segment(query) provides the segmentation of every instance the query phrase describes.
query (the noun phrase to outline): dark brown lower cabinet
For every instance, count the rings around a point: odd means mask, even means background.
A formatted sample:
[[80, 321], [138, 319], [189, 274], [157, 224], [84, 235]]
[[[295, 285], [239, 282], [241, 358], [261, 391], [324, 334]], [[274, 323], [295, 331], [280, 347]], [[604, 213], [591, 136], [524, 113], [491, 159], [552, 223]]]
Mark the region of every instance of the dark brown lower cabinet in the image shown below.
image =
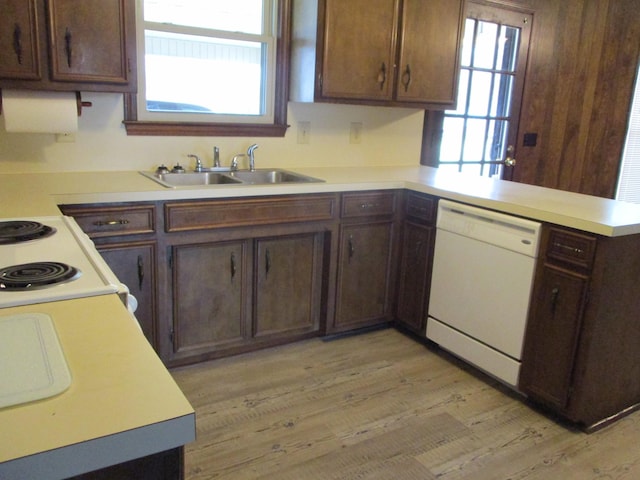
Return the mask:
[[175, 364], [220, 357], [228, 354], [257, 348], [261, 342], [276, 341], [319, 332], [322, 293], [324, 232], [311, 232], [280, 236], [171, 246], [172, 293], [173, 315], [171, 337], [172, 349], [170, 361]]
[[146, 337], [154, 348], [157, 348], [156, 313], [156, 241], [141, 241], [124, 243], [100, 244], [95, 246], [118, 279], [128, 286], [130, 293], [137, 299], [137, 307], [135, 315]]
[[597, 429], [640, 407], [640, 363], [638, 359], [638, 346], [640, 342], [640, 255], [640, 235], [609, 237], [595, 235], [555, 226], [544, 225], [539, 262], [536, 272], [524, 345], [519, 387], [532, 400], [590, 431]]
[[437, 198], [426, 194], [414, 192], [404, 192], [404, 217], [399, 265], [396, 315], [396, 324], [413, 332], [420, 335], [425, 335], [431, 279], [436, 228]]
[[417, 334], [423, 334], [426, 327], [427, 306], [429, 291], [432, 261], [433, 257], [433, 246], [435, 239], [435, 227], [420, 225], [406, 220], [403, 227], [402, 251], [400, 260], [397, 303], [396, 322]]

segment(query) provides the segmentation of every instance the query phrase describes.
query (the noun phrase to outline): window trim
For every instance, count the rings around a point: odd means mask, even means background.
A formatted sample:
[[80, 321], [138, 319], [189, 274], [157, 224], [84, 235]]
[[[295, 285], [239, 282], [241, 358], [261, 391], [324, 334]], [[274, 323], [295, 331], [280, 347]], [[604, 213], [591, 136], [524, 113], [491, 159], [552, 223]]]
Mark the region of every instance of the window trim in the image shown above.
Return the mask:
[[274, 118], [273, 123], [235, 123], [189, 122], [145, 121], [138, 120], [137, 103], [137, 93], [124, 93], [124, 123], [127, 135], [154, 136], [241, 136], [264, 137], [284, 137], [288, 127], [287, 120], [287, 106], [289, 94], [290, 51], [291, 35], [291, 0], [279, 0], [277, 8], [277, 29], [276, 36], [277, 40], [276, 53], [275, 91], [273, 107]]

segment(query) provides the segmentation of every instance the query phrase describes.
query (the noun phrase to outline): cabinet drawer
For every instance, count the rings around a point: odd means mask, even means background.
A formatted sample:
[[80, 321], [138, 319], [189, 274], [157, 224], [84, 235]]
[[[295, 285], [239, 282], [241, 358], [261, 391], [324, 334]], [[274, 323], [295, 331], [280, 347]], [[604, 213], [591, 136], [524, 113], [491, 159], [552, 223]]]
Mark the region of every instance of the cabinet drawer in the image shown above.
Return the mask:
[[384, 191], [380, 192], [356, 193], [344, 193], [342, 199], [342, 207], [341, 216], [345, 218], [378, 215], [393, 215], [396, 207], [396, 195], [395, 191]]
[[62, 210], [65, 215], [72, 216], [86, 234], [93, 238], [150, 233], [155, 232], [155, 205], [128, 205], [126, 206], [102, 207], [91, 207], [63, 206]]
[[437, 199], [433, 197], [421, 194], [413, 193], [408, 193], [405, 209], [406, 215], [430, 224], [435, 223], [436, 219], [437, 205]]
[[267, 197], [230, 200], [165, 203], [165, 220], [167, 232], [173, 232], [219, 228], [294, 222], [325, 221], [333, 219], [335, 215], [336, 195], [306, 195], [304, 196]]
[[592, 265], [595, 253], [597, 238], [590, 236], [555, 228], [551, 228], [549, 234], [549, 241], [547, 245], [547, 258], [569, 263], [580, 267], [589, 269]]

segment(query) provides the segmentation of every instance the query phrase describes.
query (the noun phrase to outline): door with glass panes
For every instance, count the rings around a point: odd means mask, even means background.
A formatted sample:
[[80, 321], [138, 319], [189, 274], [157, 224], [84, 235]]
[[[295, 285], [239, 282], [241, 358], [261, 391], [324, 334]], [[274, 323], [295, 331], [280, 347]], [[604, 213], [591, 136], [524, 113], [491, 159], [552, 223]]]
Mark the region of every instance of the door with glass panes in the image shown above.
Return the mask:
[[457, 108], [443, 112], [427, 112], [425, 119], [425, 137], [422, 163], [437, 166], [442, 169], [472, 173], [487, 177], [511, 179], [516, 161], [516, 141], [532, 19], [532, 15], [516, 11], [469, 2], [466, 15], [459, 81]]

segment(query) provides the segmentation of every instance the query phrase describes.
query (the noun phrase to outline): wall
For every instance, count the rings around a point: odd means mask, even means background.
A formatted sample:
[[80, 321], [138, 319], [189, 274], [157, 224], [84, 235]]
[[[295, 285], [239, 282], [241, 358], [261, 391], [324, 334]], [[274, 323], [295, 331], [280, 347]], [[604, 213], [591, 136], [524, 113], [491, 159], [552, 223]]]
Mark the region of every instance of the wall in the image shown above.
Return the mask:
[[[515, 180], [547, 187], [607, 197], [614, 197], [628, 118], [634, 81], [640, 54], [640, 3], [636, 0], [497, 0], [502, 4], [516, 5], [534, 11], [531, 45], [520, 124]], [[522, 147], [522, 134], [526, 132], [538, 132], [538, 145], [534, 147]]]
[[[288, 121], [291, 126], [284, 138], [145, 137], [139, 136], [127, 136], [122, 124], [123, 114], [122, 95], [85, 93], [82, 100], [93, 102], [93, 107], [83, 109], [74, 143], [59, 143], [53, 134], [6, 133], [0, 121], [0, 173], [119, 170], [151, 170], [161, 163], [172, 165], [177, 161], [185, 165], [193, 165], [185, 155], [191, 153], [199, 155], [207, 167], [212, 161], [212, 146], [220, 146], [222, 164], [227, 166], [235, 153], [244, 153], [250, 144], [257, 142], [260, 146], [256, 153], [257, 167], [282, 167], [286, 168], [326, 166], [409, 165], [417, 165], [419, 161], [422, 129], [422, 112], [417, 110], [319, 104], [289, 103]], [[311, 122], [309, 144], [298, 144], [297, 125], [299, 121]], [[350, 122], [361, 122], [363, 126], [360, 144], [350, 144]]]

